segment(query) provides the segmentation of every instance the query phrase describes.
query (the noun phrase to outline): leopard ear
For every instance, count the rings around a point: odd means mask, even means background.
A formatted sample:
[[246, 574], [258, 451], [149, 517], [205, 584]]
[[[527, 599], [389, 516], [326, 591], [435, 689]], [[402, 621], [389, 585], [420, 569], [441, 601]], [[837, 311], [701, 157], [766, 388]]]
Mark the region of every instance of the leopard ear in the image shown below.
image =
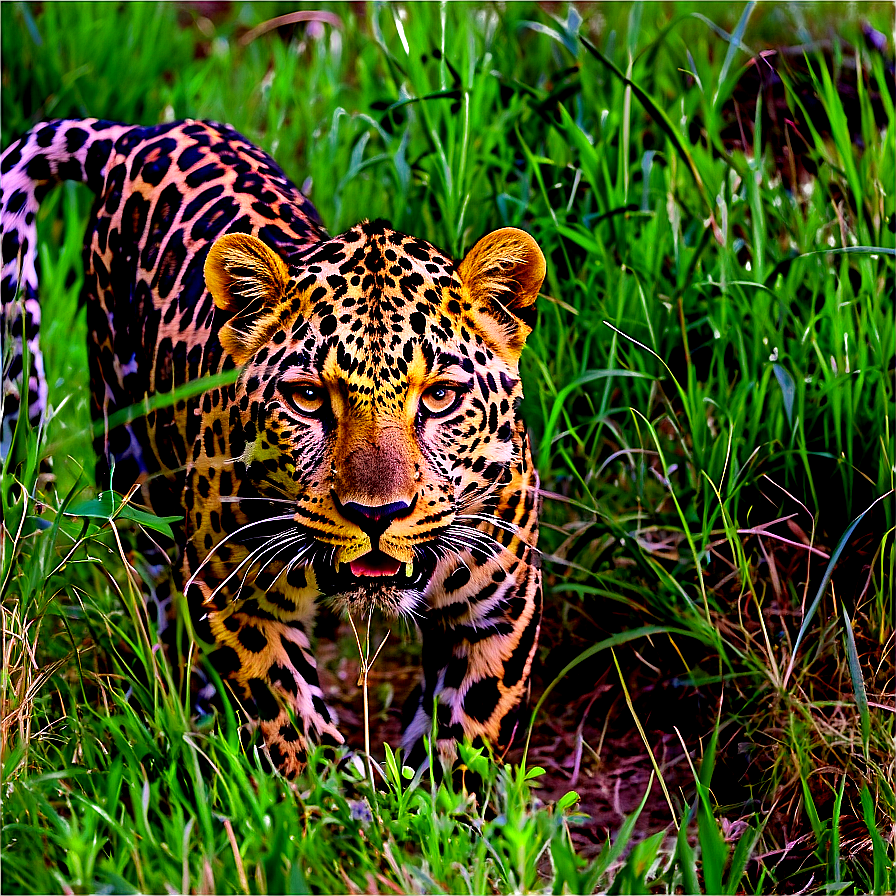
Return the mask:
[[[514, 228], [502, 228], [486, 235], [475, 244], [458, 267], [458, 273], [467, 289], [477, 316], [491, 333], [486, 333], [516, 351], [520, 350], [535, 320], [533, 307], [546, 274], [546, 264], [543, 254], [534, 239], [524, 231]], [[495, 321], [482, 320], [483, 312]], [[500, 329], [494, 333], [495, 323]]]
[[236, 233], [223, 236], [214, 243], [207, 257], [204, 268], [206, 283], [216, 305], [223, 310], [234, 312], [242, 311], [253, 302], [260, 301], [264, 306], [273, 305], [282, 297], [288, 283], [289, 277], [287, 266], [279, 256], [258, 238], [247, 234]]
[[245, 363], [271, 335], [278, 324], [279, 319], [275, 309], [286, 293], [289, 282], [289, 273], [286, 265], [280, 257], [258, 238], [245, 234], [228, 234], [216, 240], [207, 257], [204, 268], [206, 284], [218, 308], [234, 313], [234, 317], [221, 328], [219, 336], [223, 348], [240, 364]]

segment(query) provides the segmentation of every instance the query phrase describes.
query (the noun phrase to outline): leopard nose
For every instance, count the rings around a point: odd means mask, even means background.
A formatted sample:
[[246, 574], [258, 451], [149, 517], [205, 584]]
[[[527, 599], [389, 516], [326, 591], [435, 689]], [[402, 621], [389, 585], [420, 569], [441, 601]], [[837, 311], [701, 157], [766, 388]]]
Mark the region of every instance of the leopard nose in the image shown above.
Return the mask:
[[344, 518], [356, 524], [363, 531], [371, 537], [377, 537], [385, 532], [393, 521], [407, 517], [411, 514], [416, 504], [417, 497], [416, 493], [410, 503], [399, 501], [391, 503], [371, 506], [357, 502], [348, 502], [342, 503], [334, 492], [332, 496], [338, 510]]

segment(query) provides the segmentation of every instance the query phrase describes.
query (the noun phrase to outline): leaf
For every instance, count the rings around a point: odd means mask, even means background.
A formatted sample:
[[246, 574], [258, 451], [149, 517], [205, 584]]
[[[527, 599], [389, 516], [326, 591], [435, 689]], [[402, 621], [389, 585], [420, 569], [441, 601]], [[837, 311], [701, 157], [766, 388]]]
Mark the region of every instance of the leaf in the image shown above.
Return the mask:
[[116, 411], [110, 415], [107, 422], [99, 418], [93, 425], [93, 437], [95, 438], [116, 427], [144, 416], [151, 411], [165, 408], [210, 390], [236, 382], [241, 372], [239, 367], [186, 382], [170, 392], [158, 393], [148, 397], [143, 401]]
[[807, 781], [805, 776], [801, 772], [800, 780], [804, 801], [804, 807], [812, 828], [815, 837], [816, 843], [819, 847], [825, 842], [827, 835], [825, 825], [822, 823], [819, 815]]
[[841, 603], [844, 622], [844, 635], [846, 643], [849, 671], [857, 707], [859, 713], [864, 756], [868, 761], [869, 755], [870, 727], [870, 715], [868, 701], [853, 631], [850, 619], [845, 606]]
[[130, 520], [155, 531], [174, 537], [170, 524], [182, 520], [183, 516], [168, 516], [162, 517], [140, 510], [126, 502], [124, 497], [111, 491], [100, 492], [97, 497], [75, 505], [66, 512], [66, 516], [93, 518], [111, 522], [114, 519], [118, 518]]
[[815, 251], [806, 253], [795, 257], [808, 257], [814, 255], [835, 255], [839, 254], [860, 255], [869, 255], [873, 256], [882, 255], [896, 257], [896, 249], [886, 247], [864, 246], [847, 246]]
[[[844, 883], [841, 874], [841, 863], [840, 856], [841, 850], [840, 831], [841, 806], [847, 777], [845, 773], [841, 778], [840, 786], [835, 798], [832, 815], [831, 837], [828, 852], [828, 868], [829, 884], [839, 887]], [[832, 874], [833, 880], [829, 881]]]
[[698, 777], [695, 782], [698, 796], [697, 814], [698, 820], [698, 839], [700, 844], [706, 893], [723, 893], [723, 873], [729, 854], [729, 849], [723, 838], [714, 815], [710, 795], [711, 780], [713, 776], [719, 729], [717, 721], [702, 760]]
[[588, 252], [596, 255], [600, 253], [600, 248], [596, 241], [585, 233], [583, 233], [578, 230], [558, 224], [556, 229], [558, 233], [575, 243]]
[[481, 747], [475, 748], [466, 743], [458, 743], [458, 753], [460, 761], [464, 765], [474, 774], [480, 775], [483, 779], [487, 776], [489, 765], [488, 758], [485, 754], [485, 750]]
[[676, 851], [676, 858], [682, 874], [682, 881], [684, 885], [684, 892], [691, 894], [698, 894], [702, 892], [699, 885], [695, 852], [688, 842], [687, 836], [688, 832], [688, 825], [683, 822], [678, 831]]
[[598, 173], [600, 166], [600, 160], [597, 150], [594, 145], [594, 136], [587, 134], [576, 122], [562, 103], [557, 106], [563, 123], [563, 130], [569, 140], [578, 151], [579, 159], [584, 176], [589, 183], [596, 196], [600, 195], [598, 183]]
[[864, 821], [872, 841], [874, 874], [873, 893], [882, 894], [892, 892], [893, 864], [889, 858], [887, 846], [877, 826], [873, 802], [867, 784], [863, 784], [860, 794]]
[[724, 893], [733, 894], [745, 891], [745, 887], [741, 884], [746, 866], [753, 852], [769, 816], [757, 827], [749, 827], [740, 837], [731, 860]]
[[635, 843], [623, 867], [614, 881], [614, 892], [627, 893], [647, 893], [651, 890], [647, 880], [647, 875], [655, 863], [662, 844], [666, 836], [666, 831], [658, 831], [639, 842]]
[[749, 55], [753, 55], [749, 48], [744, 45], [742, 41], [748, 21], [756, 4], [755, 0], [751, 0], [745, 6], [734, 32], [729, 38], [726, 34], [729, 44], [723, 64], [717, 79], [717, 86], [712, 103], [714, 110], [718, 108], [721, 97], [721, 93], [726, 81], [737, 51], [741, 50]]
[[841, 537], [832, 553], [821, 582], [814, 598], [805, 615], [792, 650], [790, 661], [781, 686], [786, 687], [793, 669], [798, 650], [821, 601], [835, 567], [839, 559], [854, 531], [866, 515], [874, 506], [885, 498], [894, 493], [892, 489], [876, 499], [868, 508], [856, 517]]
[[775, 363], [773, 366], [773, 370], [782, 392], [785, 410], [789, 426], [793, 427], [793, 406], [795, 394], [795, 384], [791, 375], [782, 365]]

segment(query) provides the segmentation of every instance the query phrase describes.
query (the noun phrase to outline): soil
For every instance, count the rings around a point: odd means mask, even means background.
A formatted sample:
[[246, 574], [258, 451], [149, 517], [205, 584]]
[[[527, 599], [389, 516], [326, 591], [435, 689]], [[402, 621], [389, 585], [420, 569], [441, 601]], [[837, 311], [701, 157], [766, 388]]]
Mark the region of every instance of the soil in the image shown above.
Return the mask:
[[[637, 808], [650, 785], [650, 793], [636, 825], [634, 841], [664, 829], [675, 834], [672, 805], [677, 819], [693, 798], [693, 775], [685, 748], [692, 758], [703, 752], [695, 728], [697, 696], [671, 683], [624, 671], [632, 701], [669, 796], [663, 791], [642, 737], [625, 700], [612, 660], [608, 657], [557, 683], [539, 712], [532, 733], [527, 765], [545, 768], [536, 797], [546, 802], [555, 801], [572, 789], [581, 797], [575, 810], [583, 815], [570, 830], [582, 856], [593, 857]], [[371, 724], [371, 753], [377, 761], [384, 758], [383, 741], [394, 747], [400, 743], [402, 705], [417, 681], [419, 644], [390, 635], [368, 678]], [[322, 686], [351, 748], [364, 751], [364, 729], [357, 646], [350, 625], [333, 621], [318, 632], [318, 655]], [[529, 707], [523, 712], [514, 742], [504, 758], [514, 764], [523, 760], [526, 728], [533, 707], [554, 676], [540, 664], [534, 669]], [[385, 634], [384, 627], [371, 634], [371, 654]], [[543, 637], [541, 652], [550, 655], [551, 646]]]

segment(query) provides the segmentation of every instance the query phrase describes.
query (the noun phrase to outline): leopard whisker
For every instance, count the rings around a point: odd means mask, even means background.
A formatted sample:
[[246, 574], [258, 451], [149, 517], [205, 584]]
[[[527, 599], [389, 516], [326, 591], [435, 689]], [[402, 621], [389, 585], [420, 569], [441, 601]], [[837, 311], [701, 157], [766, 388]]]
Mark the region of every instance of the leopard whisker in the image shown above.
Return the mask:
[[495, 495], [502, 488], [504, 484], [496, 480], [487, 485], [485, 488], [475, 490], [464, 500], [457, 502], [457, 509], [462, 510], [467, 510]]
[[503, 547], [495, 539], [491, 539], [481, 533], [475, 536], [471, 531], [454, 531], [448, 534], [450, 539], [459, 543], [474, 547], [486, 547], [491, 548], [497, 546]]
[[[214, 598], [234, 576], [238, 575], [241, 569], [248, 563], [249, 565], [246, 575], [256, 559], [273, 545], [278, 545], [282, 536], [278, 534], [270, 537], [263, 544], [249, 552], [245, 558], [217, 585], [206, 600], [206, 602], [211, 602]], [[238, 592], [242, 588], [242, 583]]]
[[[495, 551], [495, 553], [504, 552], [511, 553], [508, 548], [492, 536], [482, 530], [460, 524], [462, 525], [449, 527], [447, 534], [458, 540], [468, 539], [467, 547], [475, 547], [481, 550]], [[542, 555], [540, 550], [517, 536], [518, 540], [535, 553]]]
[[[308, 537], [304, 532], [297, 532], [297, 534], [287, 537], [281, 542], [283, 549], [289, 548], [296, 544], [301, 542]], [[256, 573], [255, 582], [262, 573], [276, 558], [283, 551], [276, 551], [272, 556], [261, 565]]]
[[436, 547], [429, 543], [421, 545], [417, 547], [422, 551], [424, 550], [430, 552], [434, 557], [437, 563], [442, 560], [442, 555], [440, 555]]
[[[524, 531], [517, 525], [493, 516], [481, 514], [473, 514], [469, 515], [457, 515], [454, 520], [459, 520], [472, 519], [486, 523], [513, 535], [528, 548], [543, 557], [543, 552], [536, 546], [524, 539], [520, 533]], [[463, 526], [469, 531], [476, 531], [490, 538], [494, 537], [480, 529], [470, 526]]]
[[459, 514], [455, 516], [455, 520], [463, 521], [468, 520], [487, 523], [496, 527], [515, 534], [521, 530], [521, 526], [492, 515], [479, 513], [471, 514]]
[[[304, 533], [300, 533], [284, 540], [279, 538], [277, 543], [272, 546], [268, 543], [268, 547], [258, 553], [258, 556], [247, 567], [236, 593], [233, 598], [233, 602], [239, 599], [253, 566], [256, 562], [260, 564], [258, 569], [255, 574], [254, 582], [257, 583], [258, 576], [282, 553], [290, 548], [295, 542], [304, 539]], [[273, 551], [268, 559], [262, 563], [261, 558], [263, 553], [273, 547]]]
[[[401, 617], [411, 617], [417, 620], [421, 620], [424, 618], [422, 613], [413, 606], [401, 607], [399, 615]], [[412, 592], [415, 603], [422, 602], [423, 596], [419, 591]]]
[[275, 522], [288, 521], [293, 521], [293, 514], [287, 514], [263, 519], [246, 524], [236, 529], [216, 544], [190, 577], [185, 584], [184, 589], [186, 591], [192, 586], [197, 576], [210, 561], [218, 549], [241, 533], [256, 526]]
[[493, 539], [488, 539], [483, 536], [478, 538], [473, 536], [470, 532], [456, 532], [446, 533], [445, 538], [446, 543], [455, 548], [460, 548], [464, 550], [480, 550], [485, 552], [492, 556], [496, 556], [502, 550], [506, 550], [503, 545]]
[[218, 500], [222, 503], [241, 503], [247, 501], [263, 501], [273, 503], [284, 503], [295, 506], [295, 499], [268, 497], [251, 497], [229, 496], [219, 496]]
[[270, 591], [274, 586], [280, 577], [285, 571], [288, 577], [290, 572], [298, 562], [305, 555], [314, 551], [316, 544], [314, 541], [302, 547], [296, 555], [283, 566], [266, 591]]
[[459, 565], [464, 567], [469, 573], [471, 571], [468, 565], [464, 562], [463, 555], [455, 551], [449, 552], [445, 546], [436, 542], [421, 546], [428, 549], [436, 559], [439, 562], [447, 558], [455, 559]]

